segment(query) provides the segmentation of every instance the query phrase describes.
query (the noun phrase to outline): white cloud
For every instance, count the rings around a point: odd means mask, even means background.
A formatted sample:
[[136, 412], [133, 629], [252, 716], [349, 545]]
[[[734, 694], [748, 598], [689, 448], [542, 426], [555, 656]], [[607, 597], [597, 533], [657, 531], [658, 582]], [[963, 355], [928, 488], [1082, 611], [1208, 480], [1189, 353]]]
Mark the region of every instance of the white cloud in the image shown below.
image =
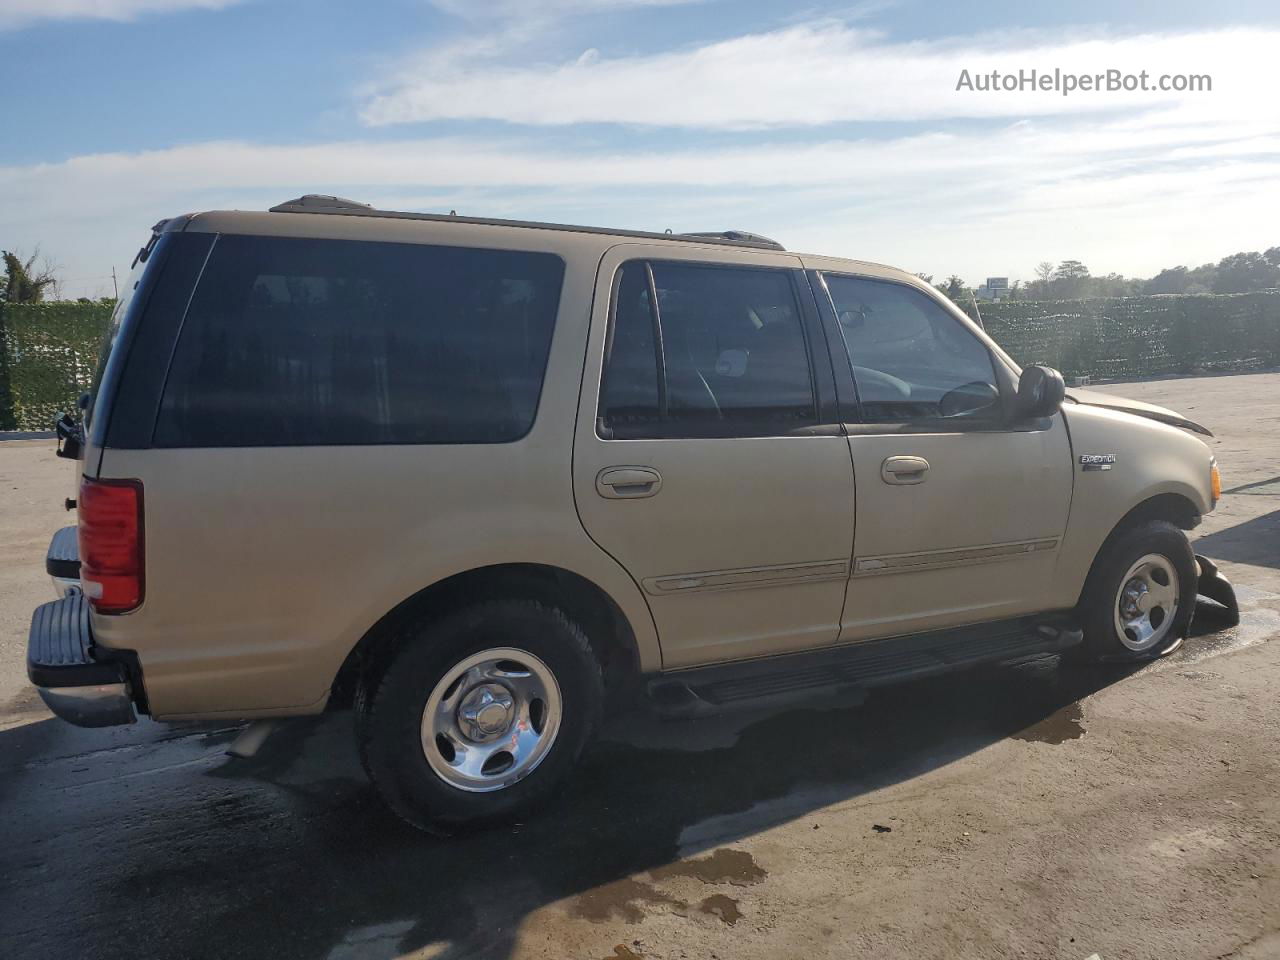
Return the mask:
[[[466, 59], [450, 48], [429, 50], [401, 66], [366, 99], [361, 119], [373, 126], [481, 117], [522, 124], [555, 125], [595, 122], [738, 130], [771, 127], [812, 127], [841, 122], [1057, 115], [1181, 103], [1210, 103], [1217, 109], [1275, 111], [1270, 68], [1280, 41], [1280, 31], [1247, 28], [1179, 34], [1049, 36], [1027, 30], [941, 42], [890, 42], [878, 33], [823, 20], [654, 55], [622, 57], [576, 56], [559, 63], [509, 66], [507, 59], [485, 56], [483, 38], [472, 38]], [[1076, 92], [1069, 96], [1039, 91], [987, 93], [956, 89], [961, 71], [1014, 73], [1032, 69], [1094, 75], [1113, 68], [1126, 72], [1149, 71], [1153, 81], [1163, 74], [1210, 74], [1214, 89], [1208, 93]]]
[[118, 21], [128, 21], [144, 15], [175, 12], [193, 9], [215, 10], [234, 5], [242, 0], [0, 0], [0, 29], [11, 29], [41, 20], [95, 19]]
[[489, 21], [496, 17], [549, 18], [569, 15], [602, 12], [611, 12], [632, 7], [650, 7], [673, 6], [702, 2], [704, 0], [431, 0], [431, 5], [443, 11], [465, 19], [477, 21]]
[[0, 233], [25, 248], [36, 244], [65, 266], [67, 277], [104, 275], [113, 261], [122, 267], [155, 220], [189, 210], [233, 207], [261, 209], [303, 192], [335, 193], [389, 208], [449, 210], [472, 214], [675, 230], [739, 227], [778, 237], [791, 248], [891, 262], [910, 269], [979, 279], [988, 273], [1026, 278], [1037, 260], [1083, 259], [1096, 271], [1148, 275], [1166, 265], [1211, 261], [1236, 250], [1264, 248], [1280, 242], [1274, 226], [1280, 219], [1280, 121], [1274, 116], [1217, 118], [1186, 107], [1132, 117], [1029, 121], [953, 132], [929, 132], [886, 140], [850, 139], [664, 149], [648, 134], [613, 149], [572, 142], [550, 147], [516, 137], [333, 142], [304, 147], [215, 142], [137, 153], [85, 155], [61, 163], [0, 167]]

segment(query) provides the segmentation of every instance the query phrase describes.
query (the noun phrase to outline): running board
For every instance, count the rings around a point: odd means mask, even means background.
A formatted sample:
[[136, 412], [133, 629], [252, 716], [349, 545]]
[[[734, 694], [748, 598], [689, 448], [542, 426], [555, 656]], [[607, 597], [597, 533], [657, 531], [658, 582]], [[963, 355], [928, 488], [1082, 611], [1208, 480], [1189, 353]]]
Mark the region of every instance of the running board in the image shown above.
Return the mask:
[[648, 686], [649, 698], [658, 712], [673, 716], [694, 716], [748, 703], [773, 702], [845, 688], [868, 688], [986, 663], [1011, 664], [1059, 652], [1082, 642], [1082, 631], [1067, 622], [1021, 619], [855, 643], [813, 651], [670, 672], [653, 679]]

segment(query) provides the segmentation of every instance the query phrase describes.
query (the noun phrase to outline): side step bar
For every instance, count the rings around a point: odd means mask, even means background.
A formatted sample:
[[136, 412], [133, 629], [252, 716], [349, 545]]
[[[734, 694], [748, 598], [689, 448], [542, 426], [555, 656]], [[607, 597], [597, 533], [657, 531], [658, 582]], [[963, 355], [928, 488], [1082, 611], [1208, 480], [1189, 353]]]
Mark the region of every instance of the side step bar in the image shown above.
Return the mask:
[[669, 672], [651, 681], [648, 690], [654, 708], [670, 716], [695, 716], [746, 703], [773, 702], [844, 688], [868, 688], [986, 663], [1011, 664], [1059, 652], [1082, 642], [1082, 631], [1068, 623], [1021, 619], [855, 643], [815, 651]]

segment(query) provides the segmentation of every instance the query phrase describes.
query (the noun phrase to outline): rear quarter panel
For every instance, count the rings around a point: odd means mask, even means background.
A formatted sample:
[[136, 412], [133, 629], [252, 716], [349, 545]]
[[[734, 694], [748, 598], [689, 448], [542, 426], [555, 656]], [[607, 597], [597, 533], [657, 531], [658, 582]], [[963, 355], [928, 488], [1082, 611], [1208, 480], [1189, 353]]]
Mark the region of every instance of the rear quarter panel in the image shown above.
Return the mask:
[[[145, 603], [130, 615], [93, 617], [97, 642], [138, 651], [152, 712], [159, 718], [307, 713], [322, 710], [337, 670], [353, 646], [386, 613], [423, 588], [459, 572], [499, 563], [532, 562], [560, 566], [597, 584], [617, 602], [635, 632], [642, 669], [657, 670], [661, 661], [652, 618], [636, 583], [585, 535], [574, 506], [571, 483], [572, 444], [599, 241], [572, 250], [574, 239], [556, 238], [567, 246], [565, 283], [537, 417], [527, 437], [508, 444], [103, 450], [101, 477], [142, 479], [145, 502]], [[474, 245], [496, 246], [491, 231]]]

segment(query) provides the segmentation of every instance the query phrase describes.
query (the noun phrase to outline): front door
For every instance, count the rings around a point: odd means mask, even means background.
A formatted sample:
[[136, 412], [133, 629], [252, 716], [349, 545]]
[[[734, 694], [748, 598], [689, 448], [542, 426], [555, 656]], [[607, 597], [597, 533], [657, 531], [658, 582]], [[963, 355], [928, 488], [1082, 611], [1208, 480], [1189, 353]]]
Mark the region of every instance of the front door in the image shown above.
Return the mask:
[[857, 524], [853, 564], [840, 639], [857, 640], [994, 620], [1043, 611], [1050, 603], [1053, 570], [1067, 522], [1073, 478], [1069, 440], [1061, 414], [1038, 422], [1014, 422], [1010, 394], [1014, 376], [977, 332], [922, 288], [880, 277], [826, 273], [816, 284], [819, 296], [829, 296], [854, 385], [858, 402], [846, 428], [857, 488]]
[[849, 450], [835, 411], [831, 369], [805, 276], [796, 257], [760, 252], [716, 251], [714, 264], [696, 246], [623, 244], [606, 253], [600, 268], [574, 453], [574, 491], [580, 517], [589, 535], [628, 570], [646, 595], [661, 640], [664, 667], [669, 668], [804, 649], [834, 642], [838, 633], [853, 540], [854, 492]]

